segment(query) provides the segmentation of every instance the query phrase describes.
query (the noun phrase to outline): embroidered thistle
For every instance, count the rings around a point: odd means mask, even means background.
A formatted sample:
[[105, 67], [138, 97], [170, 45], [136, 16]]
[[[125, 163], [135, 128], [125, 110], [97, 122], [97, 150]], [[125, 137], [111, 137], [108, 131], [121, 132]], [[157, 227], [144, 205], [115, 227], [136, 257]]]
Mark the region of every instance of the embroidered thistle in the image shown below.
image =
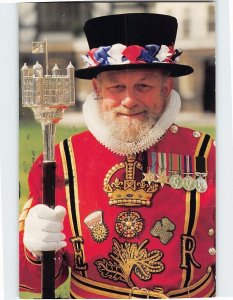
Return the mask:
[[99, 210], [94, 212], [89, 215], [84, 219], [84, 223], [87, 225], [91, 232], [92, 237], [96, 242], [100, 243], [107, 239], [109, 231], [107, 227], [103, 222], [103, 215], [102, 211]]
[[96, 242], [100, 243], [107, 239], [109, 231], [108, 230], [108, 229], [105, 224], [97, 224], [97, 225], [93, 227], [91, 233], [92, 237]]
[[158, 221], [157, 221], [151, 230], [151, 234], [155, 237], [158, 237], [160, 240], [162, 244], [166, 245], [170, 241], [173, 236], [173, 232], [175, 229], [175, 225], [167, 218], [165, 217]]
[[144, 240], [141, 244], [135, 243], [131, 243], [127, 242], [123, 243], [118, 242], [116, 239], [113, 239], [112, 253], [109, 254], [110, 260], [105, 259], [98, 260], [94, 262], [100, 274], [103, 278], [107, 278], [114, 281], [121, 281], [126, 283], [130, 287], [134, 286], [131, 276], [132, 272], [138, 277], [142, 280], [146, 281], [150, 280], [153, 274], [157, 273], [161, 273], [164, 269], [164, 264], [160, 261], [163, 257], [163, 253], [161, 251], [157, 250], [148, 251], [145, 247], [148, 244], [149, 240]]

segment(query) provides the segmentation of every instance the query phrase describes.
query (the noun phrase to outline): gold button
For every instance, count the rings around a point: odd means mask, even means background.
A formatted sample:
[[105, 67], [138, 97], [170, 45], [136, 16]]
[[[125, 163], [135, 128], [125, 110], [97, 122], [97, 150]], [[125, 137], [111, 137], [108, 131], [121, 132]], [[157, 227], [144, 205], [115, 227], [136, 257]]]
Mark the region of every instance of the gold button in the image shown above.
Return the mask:
[[177, 133], [178, 131], [178, 127], [176, 125], [172, 125], [170, 129], [172, 133]]
[[208, 230], [208, 234], [209, 236], [213, 236], [214, 234], [214, 230], [215, 229], [211, 228]]
[[199, 138], [201, 135], [202, 134], [198, 131], [194, 131], [193, 134], [193, 135], [195, 138]]
[[207, 271], [207, 273], [211, 273], [212, 269], [212, 267], [210, 266], [208, 266]]
[[214, 248], [209, 248], [209, 251], [208, 249], [209, 254], [213, 256], [214, 255], [216, 254], [216, 249]]

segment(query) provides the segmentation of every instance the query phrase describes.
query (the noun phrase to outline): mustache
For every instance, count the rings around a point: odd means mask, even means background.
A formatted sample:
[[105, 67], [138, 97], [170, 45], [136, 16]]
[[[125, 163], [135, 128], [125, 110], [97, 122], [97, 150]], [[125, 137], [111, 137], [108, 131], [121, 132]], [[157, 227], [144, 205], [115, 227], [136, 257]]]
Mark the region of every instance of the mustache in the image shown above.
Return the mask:
[[122, 114], [132, 115], [142, 113], [148, 114], [149, 113], [145, 110], [135, 107], [131, 109], [123, 107], [115, 107], [117, 108], [113, 108], [108, 111], [109, 112], [111, 112], [117, 114], [119, 113]]

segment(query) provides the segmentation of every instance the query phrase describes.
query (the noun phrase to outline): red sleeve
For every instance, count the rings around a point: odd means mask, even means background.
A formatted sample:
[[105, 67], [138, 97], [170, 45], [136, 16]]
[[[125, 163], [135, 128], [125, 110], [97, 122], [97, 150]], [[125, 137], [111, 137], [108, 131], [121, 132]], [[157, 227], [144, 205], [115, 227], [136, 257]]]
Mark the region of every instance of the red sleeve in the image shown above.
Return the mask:
[[[29, 200], [25, 204], [20, 215], [19, 220], [19, 285], [20, 291], [25, 291], [30, 292], [37, 293], [41, 292], [41, 262], [28, 251], [25, 247], [23, 243], [24, 227], [24, 221], [27, 215], [29, 210], [34, 206], [42, 202], [42, 156], [40, 156], [33, 165], [28, 178], [29, 188], [30, 193]], [[55, 278], [55, 284], [56, 288], [63, 283], [67, 279], [68, 275], [68, 267], [66, 262], [64, 258], [65, 257], [64, 250], [61, 250], [56, 253]]]

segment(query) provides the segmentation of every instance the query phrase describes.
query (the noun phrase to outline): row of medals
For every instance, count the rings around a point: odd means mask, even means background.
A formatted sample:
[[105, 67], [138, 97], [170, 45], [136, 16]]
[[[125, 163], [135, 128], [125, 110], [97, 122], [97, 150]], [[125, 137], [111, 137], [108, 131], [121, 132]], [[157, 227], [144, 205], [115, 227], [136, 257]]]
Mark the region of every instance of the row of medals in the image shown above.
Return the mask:
[[196, 189], [198, 192], [203, 193], [207, 190], [208, 187], [206, 179], [206, 175], [204, 172], [203, 174], [199, 173], [195, 174], [199, 177], [195, 178], [194, 178], [190, 175], [192, 174], [187, 174], [184, 178], [179, 174], [177, 173], [170, 176], [169, 177], [168, 182], [173, 189], [180, 189], [182, 188], [186, 190], [187, 191], [191, 191]]

